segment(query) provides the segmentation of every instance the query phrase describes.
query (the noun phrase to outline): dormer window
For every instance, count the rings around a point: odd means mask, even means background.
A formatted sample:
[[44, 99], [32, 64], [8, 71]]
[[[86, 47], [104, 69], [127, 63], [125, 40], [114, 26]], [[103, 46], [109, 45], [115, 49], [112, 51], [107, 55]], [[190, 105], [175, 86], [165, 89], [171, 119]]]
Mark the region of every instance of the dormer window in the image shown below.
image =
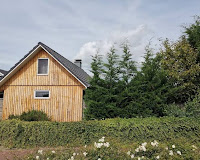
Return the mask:
[[47, 58], [41, 58], [39, 59], [38, 60], [38, 70], [37, 74], [40, 75], [48, 75], [49, 65], [49, 59]]

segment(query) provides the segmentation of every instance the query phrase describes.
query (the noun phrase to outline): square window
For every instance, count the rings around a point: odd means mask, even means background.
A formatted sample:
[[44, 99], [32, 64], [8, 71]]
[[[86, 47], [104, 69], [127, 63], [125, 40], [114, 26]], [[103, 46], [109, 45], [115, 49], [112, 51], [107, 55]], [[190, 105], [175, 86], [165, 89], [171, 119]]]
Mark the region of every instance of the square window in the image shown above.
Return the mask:
[[42, 59], [38, 59], [38, 75], [48, 75], [48, 64], [49, 66], [48, 62], [49, 63], [48, 60], [49, 59], [44, 59], [46, 58]]

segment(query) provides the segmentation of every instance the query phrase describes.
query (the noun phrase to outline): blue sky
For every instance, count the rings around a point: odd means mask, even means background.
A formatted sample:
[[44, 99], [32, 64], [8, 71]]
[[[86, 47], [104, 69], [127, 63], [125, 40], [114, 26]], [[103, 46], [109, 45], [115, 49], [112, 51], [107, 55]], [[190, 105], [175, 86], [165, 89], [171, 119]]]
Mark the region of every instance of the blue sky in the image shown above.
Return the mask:
[[[173, 40], [177, 39], [181, 34], [183, 30], [181, 25], [190, 24], [193, 20], [193, 15], [200, 15], [200, 0], [113, 0], [16, 0], [0, 0], [0, 68], [7, 70], [11, 67], [29, 51], [40, 41], [46, 44], [73, 62], [75, 58], [81, 58], [83, 61], [83, 68], [89, 71], [89, 63], [92, 61], [90, 56], [95, 54], [97, 50], [102, 54], [105, 55], [109, 48], [114, 45], [119, 46], [126, 38], [130, 41], [133, 57], [137, 62], [141, 62], [145, 47], [150, 39], [154, 44], [158, 44], [158, 38], [169, 38]], [[154, 47], [160, 47], [158, 45]]]

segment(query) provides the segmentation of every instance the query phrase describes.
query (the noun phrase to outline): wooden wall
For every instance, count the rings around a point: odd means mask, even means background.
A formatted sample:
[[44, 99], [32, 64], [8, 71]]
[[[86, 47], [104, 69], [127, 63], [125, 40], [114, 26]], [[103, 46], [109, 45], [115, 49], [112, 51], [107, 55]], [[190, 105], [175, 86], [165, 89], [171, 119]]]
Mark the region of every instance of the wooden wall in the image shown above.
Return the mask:
[[[47, 115], [51, 117], [53, 121], [78, 121], [82, 120], [82, 103], [84, 86], [69, 73], [55, 60], [43, 50], [42, 50], [25, 65], [11, 78], [0, 88], [0, 90], [4, 89], [3, 112], [3, 119], [7, 119], [10, 114], [18, 115], [25, 111], [32, 110], [32, 109], [44, 111]], [[42, 76], [37, 74], [37, 62], [38, 58], [49, 58], [49, 74]], [[50, 99], [34, 99], [34, 90], [50, 90]]]
[[2, 118], [2, 111], [3, 103], [3, 99], [0, 98], [0, 121]]

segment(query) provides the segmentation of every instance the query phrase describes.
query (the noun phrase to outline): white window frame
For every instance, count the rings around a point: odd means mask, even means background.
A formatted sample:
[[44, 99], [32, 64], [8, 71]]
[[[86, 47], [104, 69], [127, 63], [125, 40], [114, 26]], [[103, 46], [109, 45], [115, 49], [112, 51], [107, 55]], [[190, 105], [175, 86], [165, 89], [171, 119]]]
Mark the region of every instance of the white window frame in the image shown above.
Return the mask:
[[[34, 99], [50, 99], [50, 94], [51, 96], [50, 91], [51, 90], [35, 90], [34, 93]], [[36, 97], [36, 92], [49, 92], [49, 97]]]
[[[50, 74], [49, 73], [49, 58], [38, 58], [37, 63], [37, 75], [41, 76], [40, 75], [42, 76]], [[47, 74], [40, 74], [38, 73], [39, 69], [38, 71], [39, 67], [39, 60], [42, 59], [47, 59], [48, 61], [48, 63]]]

